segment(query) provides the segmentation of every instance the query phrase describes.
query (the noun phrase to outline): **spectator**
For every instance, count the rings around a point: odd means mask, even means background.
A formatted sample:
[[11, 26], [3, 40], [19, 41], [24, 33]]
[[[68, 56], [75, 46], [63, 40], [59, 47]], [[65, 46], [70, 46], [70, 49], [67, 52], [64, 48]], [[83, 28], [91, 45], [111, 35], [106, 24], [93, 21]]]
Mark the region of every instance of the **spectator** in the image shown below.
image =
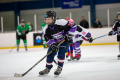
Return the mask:
[[94, 20], [93, 28], [102, 28], [102, 25], [98, 18], [97, 17], [95, 22]]
[[33, 31], [33, 26], [30, 22], [26, 23], [32, 27], [32, 30], [30, 31]]
[[88, 23], [85, 19], [83, 15], [81, 18], [81, 20], [79, 24], [80, 25], [85, 28], [87, 28], [85, 29], [89, 28], [89, 24]]

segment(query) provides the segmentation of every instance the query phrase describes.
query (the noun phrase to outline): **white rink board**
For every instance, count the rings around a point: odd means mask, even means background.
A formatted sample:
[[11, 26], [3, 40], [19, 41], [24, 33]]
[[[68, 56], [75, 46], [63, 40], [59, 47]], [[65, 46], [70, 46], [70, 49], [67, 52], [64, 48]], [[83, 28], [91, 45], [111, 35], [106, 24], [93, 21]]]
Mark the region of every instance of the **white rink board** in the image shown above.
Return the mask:
[[[16, 33], [15, 32], [13, 33], [1, 33], [0, 36], [0, 47], [13, 47], [16, 43]], [[93, 38], [95, 38], [103, 35], [108, 34], [108, 32], [112, 29], [110, 28], [99, 28], [97, 29], [89, 29], [87, 30], [91, 33]], [[112, 36], [106, 36], [93, 41], [93, 43], [116, 43], [117, 41], [116, 35]], [[34, 32], [30, 32], [27, 36], [27, 45], [29, 46], [33, 46], [33, 33], [36, 33]], [[20, 44], [20, 46], [24, 46], [23, 41], [21, 41]], [[90, 44], [88, 42], [84, 41], [83, 44]]]

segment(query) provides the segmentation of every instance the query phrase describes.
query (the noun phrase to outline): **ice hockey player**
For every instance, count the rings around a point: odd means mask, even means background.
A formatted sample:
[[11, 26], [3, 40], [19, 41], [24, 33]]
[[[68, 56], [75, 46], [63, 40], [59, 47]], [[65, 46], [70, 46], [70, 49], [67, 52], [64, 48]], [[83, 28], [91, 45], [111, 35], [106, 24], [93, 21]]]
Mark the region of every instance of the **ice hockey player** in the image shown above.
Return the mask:
[[91, 34], [92, 33], [88, 32], [88, 30], [79, 25], [78, 25], [74, 36], [73, 37], [73, 42], [74, 46], [73, 44], [73, 49], [75, 53], [75, 56], [72, 58], [75, 59], [79, 60], [81, 57], [81, 51], [80, 46], [84, 40], [89, 42], [92, 43], [93, 41], [93, 37], [92, 39]]
[[118, 12], [117, 15], [117, 19], [114, 24], [112, 30], [107, 34], [110, 36], [117, 34], [117, 40], [119, 43], [119, 52], [118, 59], [120, 59], [120, 12]]
[[17, 51], [19, 51], [20, 38], [21, 39], [22, 39], [24, 43], [25, 49], [27, 52], [27, 43], [26, 36], [31, 30], [32, 29], [31, 26], [30, 26], [27, 24], [25, 24], [25, 20], [23, 18], [20, 23], [21, 24], [17, 26], [16, 37], [17, 41], [16, 39], [17, 47]]
[[[75, 55], [74, 57], [72, 53], [72, 55], [69, 55], [72, 56], [71, 59], [71, 60], [75, 59], [79, 60], [81, 56], [81, 51], [80, 46], [84, 40], [87, 41], [89, 41], [91, 43], [93, 40], [90, 33], [89, 34], [88, 30], [79, 25], [78, 24], [76, 31], [74, 32], [74, 36], [72, 37], [73, 45], [73, 49], [71, 50], [74, 50]], [[68, 21], [72, 22], [73, 24], [74, 22], [74, 20], [70, 19]], [[66, 56], [69, 56], [68, 53]], [[73, 51], [71, 52], [73, 53]], [[71, 47], [71, 46], [70, 45], [70, 47]]]
[[[45, 48], [49, 47], [48, 46], [44, 37], [43, 38], [43, 47]], [[45, 28], [46, 23], [44, 21], [41, 25], [43, 31], [44, 26]]]
[[[43, 33], [48, 45], [49, 45], [49, 49], [48, 49], [47, 53], [51, 51], [52, 49], [52, 53], [51, 53], [47, 56], [46, 63], [46, 68], [43, 70], [39, 72], [39, 76], [40, 75], [48, 74], [52, 68], [53, 67], [52, 63], [54, 59], [55, 55], [57, 54], [58, 59], [58, 66], [55, 72], [54, 73], [55, 75], [59, 75], [61, 72], [62, 71], [65, 57], [65, 53], [66, 53], [70, 44], [69, 41], [69, 34], [67, 34], [67, 32], [72, 33], [74, 33], [76, 30], [76, 25], [71, 23], [70, 22], [65, 20], [66, 19], [60, 19], [56, 20], [56, 12], [51, 10], [49, 11], [47, 11], [44, 17], [45, 17], [46, 26], [44, 27], [43, 32]], [[59, 47], [59, 51], [58, 51], [58, 47], [57, 46], [59, 43], [60, 42], [64, 39], [65, 36], [65, 42], [62, 43]], [[57, 53], [59, 54], [56, 53], [59, 52]]]

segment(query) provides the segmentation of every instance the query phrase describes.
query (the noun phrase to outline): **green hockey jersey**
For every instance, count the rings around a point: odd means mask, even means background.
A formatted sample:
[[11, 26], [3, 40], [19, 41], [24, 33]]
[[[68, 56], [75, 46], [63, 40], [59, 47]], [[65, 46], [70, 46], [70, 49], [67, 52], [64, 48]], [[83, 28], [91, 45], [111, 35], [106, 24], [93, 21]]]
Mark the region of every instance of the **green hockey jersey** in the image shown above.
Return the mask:
[[17, 32], [19, 36], [21, 36], [25, 34], [25, 31], [28, 31], [26, 30], [31, 31], [32, 30], [31, 26], [27, 24], [25, 24], [24, 27], [21, 27], [21, 25], [18, 25], [17, 28]]
[[41, 26], [43, 31], [44, 26], [45, 28], [46, 23], [42, 23]]

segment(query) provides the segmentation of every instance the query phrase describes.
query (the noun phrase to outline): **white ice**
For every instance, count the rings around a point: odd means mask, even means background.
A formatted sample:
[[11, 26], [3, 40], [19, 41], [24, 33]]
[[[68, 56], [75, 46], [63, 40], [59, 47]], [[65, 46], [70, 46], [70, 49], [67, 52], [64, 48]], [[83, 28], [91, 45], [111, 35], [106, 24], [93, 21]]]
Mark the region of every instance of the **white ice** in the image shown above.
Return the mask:
[[[16, 51], [16, 49], [14, 49], [10, 52], [9, 53], [10, 49], [0, 49], [0, 80], [120, 80], [120, 60], [117, 59], [117, 56], [119, 53], [118, 45], [104, 45], [100, 46], [81, 46], [82, 56], [80, 60], [78, 61], [67, 61], [67, 58], [65, 61], [62, 73], [57, 77], [55, 79], [54, 74], [54, 72], [57, 67], [57, 65], [53, 63], [53, 67], [48, 75], [39, 77], [38, 76], [39, 71], [43, 70], [45, 68], [46, 60], [45, 58], [43, 61], [42, 61], [36, 66], [27, 74], [23, 77], [14, 77], [14, 75], [15, 73], [22, 74], [28, 70], [30, 68], [38, 61], [46, 55], [47, 49], [39, 48], [29, 48], [27, 52], [23, 49], [20, 48], [19, 52]], [[57, 60], [56, 57], [55, 60]]]

